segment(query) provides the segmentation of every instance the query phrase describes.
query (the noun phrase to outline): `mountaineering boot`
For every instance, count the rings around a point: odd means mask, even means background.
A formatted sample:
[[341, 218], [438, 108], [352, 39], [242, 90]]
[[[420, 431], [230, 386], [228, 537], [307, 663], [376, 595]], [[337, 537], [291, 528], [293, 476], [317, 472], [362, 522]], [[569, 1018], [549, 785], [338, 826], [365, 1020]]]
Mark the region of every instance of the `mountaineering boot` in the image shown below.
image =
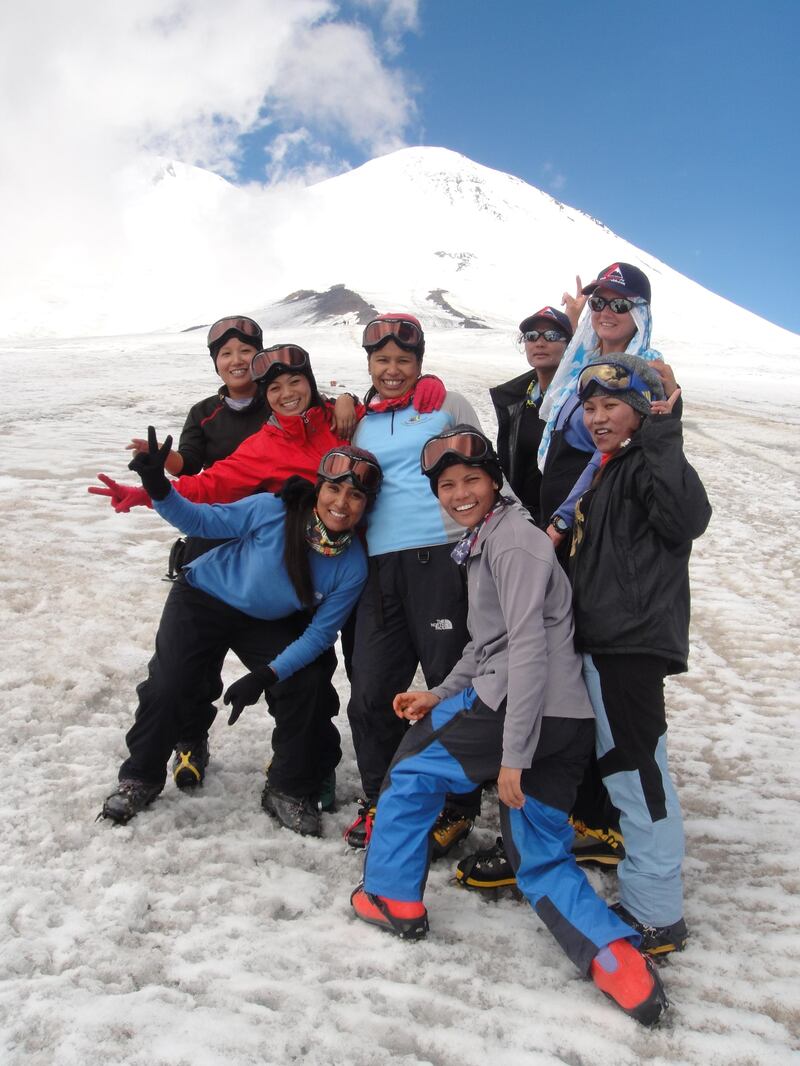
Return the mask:
[[358, 849], [364, 849], [369, 842], [372, 830], [376, 809], [376, 805], [363, 798], [360, 802], [356, 818], [344, 832], [344, 839], [351, 848]]
[[599, 951], [590, 965], [590, 977], [598, 988], [627, 1014], [645, 1026], [654, 1026], [669, 1005], [663, 985], [652, 960], [634, 947], [625, 939], [618, 939]]
[[474, 819], [453, 808], [445, 807], [439, 815], [431, 832], [432, 842], [432, 859], [435, 860], [446, 856], [453, 848], [470, 834], [474, 825]]
[[688, 931], [683, 917], [670, 926], [658, 927], [645, 924], [634, 917], [620, 902], [611, 905], [610, 909], [641, 935], [642, 939], [640, 950], [652, 956], [659, 956], [678, 951], [682, 951], [688, 938]]
[[572, 847], [572, 854], [580, 865], [597, 866], [607, 869], [615, 868], [625, 857], [624, 839], [620, 831], [609, 828], [600, 828], [590, 827], [576, 819], [569, 819], [576, 835]]
[[210, 758], [208, 740], [206, 736], [192, 740], [180, 741], [176, 746], [172, 766], [172, 776], [177, 787], [182, 790], [190, 790], [202, 785], [205, 774], [205, 770]]
[[151, 803], [162, 791], [162, 785], [131, 779], [124, 779], [119, 782], [116, 790], [106, 798], [101, 812], [98, 818], [109, 819], [118, 824], [126, 824], [139, 812]]
[[358, 918], [370, 924], [373, 924], [402, 939], [417, 940], [425, 937], [429, 929], [427, 912], [422, 902], [403, 902], [367, 893], [360, 884], [351, 895], [351, 904]]
[[334, 813], [336, 810], [336, 797], [335, 793], [336, 785], [336, 773], [334, 768], [320, 783], [318, 793], [318, 800], [321, 811], [327, 813]]
[[306, 796], [296, 797], [279, 792], [267, 783], [262, 793], [261, 801], [263, 809], [277, 820], [283, 826], [300, 835], [321, 837], [321, 818], [319, 808], [314, 798]]
[[458, 863], [455, 876], [459, 884], [468, 889], [491, 893], [499, 889], [516, 889], [516, 878], [506, 855], [501, 836], [496, 838], [496, 842], [492, 847], [475, 852]]

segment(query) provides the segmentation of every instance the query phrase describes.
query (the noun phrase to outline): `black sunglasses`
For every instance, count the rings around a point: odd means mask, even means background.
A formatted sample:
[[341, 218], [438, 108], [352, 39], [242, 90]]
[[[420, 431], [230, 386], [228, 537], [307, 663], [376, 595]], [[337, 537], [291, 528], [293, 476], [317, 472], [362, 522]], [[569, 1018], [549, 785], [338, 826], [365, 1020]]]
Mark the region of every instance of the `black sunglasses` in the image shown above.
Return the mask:
[[567, 341], [566, 335], [560, 331], [555, 329], [549, 329], [543, 331], [533, 330], [523, 333], [523, 340], [531, 342], [536, 342], [541, 336], [546, 342]]
[[633, 301], [623, 297], [618, 297], [607, 299], [601, 296], [592, 295], [589, 299], [589, 304], [592, 310], [596, 312], [602, 311], [607, 305], [612, 312], [619, 315], [630, 312], [635, 305]]

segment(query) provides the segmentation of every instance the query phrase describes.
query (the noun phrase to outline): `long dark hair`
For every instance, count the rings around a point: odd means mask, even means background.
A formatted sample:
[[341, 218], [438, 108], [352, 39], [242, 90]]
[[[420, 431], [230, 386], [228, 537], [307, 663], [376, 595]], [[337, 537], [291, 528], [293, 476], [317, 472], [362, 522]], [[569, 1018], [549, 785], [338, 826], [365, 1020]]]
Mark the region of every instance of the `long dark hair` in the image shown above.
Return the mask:
[[316, 500], [316, 488], [315, 484], [296, 474], [287, 479], [277, 496], [281, 499], [286, 508], [285, 523], [285, 542], [283, 559], [288, 575], [303, 608], [310, 611], [315, 607], [314, 591], [309, 558], [308, 544], [306, 540], [306, 528], [313, 511]]

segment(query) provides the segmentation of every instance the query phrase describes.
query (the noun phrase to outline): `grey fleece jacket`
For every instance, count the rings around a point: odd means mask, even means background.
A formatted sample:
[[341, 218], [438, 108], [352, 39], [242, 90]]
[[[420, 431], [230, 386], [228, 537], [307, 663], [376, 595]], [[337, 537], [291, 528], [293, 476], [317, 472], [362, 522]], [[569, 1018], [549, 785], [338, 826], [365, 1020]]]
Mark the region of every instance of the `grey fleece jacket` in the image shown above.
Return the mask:
[[542, 716], [581, 719], [594, 717], [581, 673], [581, 659], [574, 649], [571, 592], [568, 579], [556, 559], [550, 539], [513, 507], [504, 507], [484, 526], [467, 561], [469, 607], [467, 621], [470, 637], [461, 658], [442, 684], [431, 690], [443, 699], [472, 685], [483, 703], [497, 711], [506, 699], [502, 765], [511, 768], [529, 769], [538, 743]]

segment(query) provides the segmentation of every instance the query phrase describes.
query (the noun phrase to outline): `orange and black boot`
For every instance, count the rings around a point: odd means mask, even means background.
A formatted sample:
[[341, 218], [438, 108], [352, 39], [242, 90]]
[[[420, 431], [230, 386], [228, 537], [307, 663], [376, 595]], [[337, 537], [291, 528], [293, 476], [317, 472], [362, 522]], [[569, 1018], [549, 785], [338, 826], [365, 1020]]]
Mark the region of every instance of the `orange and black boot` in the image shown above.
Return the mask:
[[366, 922], [377, 926], [403, 939], [416, 940], [424, 938], [429, 930], [427, 912], [422, 902], [402, 902], [369, 893], [360, 884], [351, 895], [351, 904], [358, 918]]
[[636, 948], [626, 939], [618, 939], [599, 951], [590, 965], [590, 977], [598, 988], [627, 1014], [645, 1026], [655, 1025], [669, 1004], [663, 985], [652, 960]]

